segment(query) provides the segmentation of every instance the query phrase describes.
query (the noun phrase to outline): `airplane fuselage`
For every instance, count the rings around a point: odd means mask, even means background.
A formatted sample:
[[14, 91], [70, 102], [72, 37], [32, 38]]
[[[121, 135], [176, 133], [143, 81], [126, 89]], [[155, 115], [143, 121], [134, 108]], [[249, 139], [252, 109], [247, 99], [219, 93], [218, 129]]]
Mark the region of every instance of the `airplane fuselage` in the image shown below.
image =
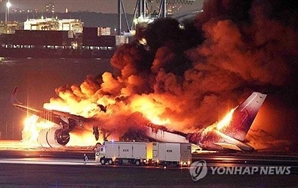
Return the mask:
[[[146, 137], [150, 138], [150, 139], [162, 142], [168, 142], [191, 143], [196, 144], [206, 149], [217, 150], [225, 149], [243, 151], [251, 151], [254, 149], [243, 141], [253, 121], [266, 97], [266, 95], [258, 92], [253, 92], [248, 98], [235, 109], [232, 119], [230, 124], [222, 130], [218, 130], [215, 128], [208, 130], [207, 134], [203, 132], [189, 133], [185, 133], [177, 131], [169, 131], [165, 126], [149, 125], [145, 125], [143, 130]], [[29, 112], [56, 124], [56, 126], [51, 128], [40, 131], [39, 139], [46, 145], [50, 146], [50, 147], [62, 145], [62, 146], [67, 145], [70, 138], [69, 132], [78, 126], [83, 126], [83, 124], [92, 121], [96, 121], [96, 119], [86, 118], [82, 116], [56, 110], [51, 110], [43, 109], [39, 110], [24, 105], [17, 101], [16, 96], [17, 87], [12, 91], [11, 100], [12, 105], [19, 109]], [[98, 139], [100, 127], [96, 126], [93, 126], [93, 132], [95, 136]], [[104, 137], [107, 137], [113, 132], [110, 130], [103, 130], [109, 133]], [[100, 107], [105, 113], [106, 108]]]

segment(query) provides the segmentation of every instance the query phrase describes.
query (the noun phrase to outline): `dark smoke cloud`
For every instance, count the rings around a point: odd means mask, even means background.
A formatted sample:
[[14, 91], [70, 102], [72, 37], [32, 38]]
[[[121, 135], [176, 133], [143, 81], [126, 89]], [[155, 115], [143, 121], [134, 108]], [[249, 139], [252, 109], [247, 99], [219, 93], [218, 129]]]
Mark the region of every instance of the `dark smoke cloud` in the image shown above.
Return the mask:
[[[184, 20], [183, 24], [172, 18], [159, 19], [148, 26], [142, 33], [138, 33], [138, 38], [146, 38], [147, 44], [143, 45], [136, 41], [120, 46], [110, 62], [115, 69], [114, 73], [104, 73], [101, 79], [88, 78], [81, 86], [68, 88], [66, 94], [79, 101], [83, 98], [91, 98], [98, 103], [104, 103], [110, 99], [116, 99], [113, 104], [109, 103], [107, 107], [112, 116], [98, 112], [96, 117], [102, 120], [101, 124], [122, 124], [121, 131], [129, 121], [130, 128], [142, 124], [137, 122], [131, 123], [131, 114], [138, 113], [135, 102], [142, 98], [152, 102], [161, 119], [171, 119], [171, 124], [166, 127], [187, 132], [199, 130], [213, 123], [242, 101], [253, 91], [267, 93], [269, 97], [267, 108], [264, 110], [270, 111], [269, 106], [277, 110], [279, 114], [288, 113], [292, 115], [297, 111], [297, 86], [298, 42], [297, 1], [267, 0], [248, 0], [244, 1], [232, 0], [209, 0], [204, 3], [203, 12], [199, 13], [193, 21]], [[261, 148], [271, 147], [276, 143], [283, 147], [293, 144], [297, 144], [297, 138], [292, 136], [297, 133], [297, 118], [288, 117], [295, 122], [283, 121], [269, 113], [262, 113], [261, 112], [248, 136], [251, 145]], [[278, 130], [290, 129], [294, 132], [286, 131], [287, 135], [279, 134]], [[275, 120], [275, 122], [267, 122], [262, 120], [267, 118]], [[57, 92], [63, 100], [70, 100], [64, 98]], [[273, 101], [279, 101], [274, 106]], [[142, 119], [139, 115], [137, 119]]]

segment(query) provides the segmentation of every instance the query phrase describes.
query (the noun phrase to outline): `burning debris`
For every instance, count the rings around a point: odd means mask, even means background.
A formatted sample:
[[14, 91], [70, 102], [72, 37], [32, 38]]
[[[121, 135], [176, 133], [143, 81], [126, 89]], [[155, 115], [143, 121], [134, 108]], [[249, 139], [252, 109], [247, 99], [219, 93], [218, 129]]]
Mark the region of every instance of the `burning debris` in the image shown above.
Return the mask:
[[[282, 94], [293, 99], [297, 92], [294, 88], [298, 85], [294, 78], [297, 71], [298, 41], [297, 24], [297, 9], [292, 6], [296, 1], [285, 2], [280, 0], [272, 1], [262, 1], [210, 0], [205, 2], [203, 9], [192, 22], [181, 23], [171, 18], [160, 19], [149, 25], [143, 33], [138, 35], [139, 40], [144, 38], [146, 42], [141, 44], [137, 41], [121, 46], [111, 59], [111, 63], [115, 70], [114, 73], [106, 72], [98, 77], [88, 76], [82, 84], [62, 87], [56, 89], [57, 97], [51, 99], [49, 103], [44, 104], [44, 108], [64, 111], [90, 118], [96, 119], [96, 123], [93, 122], [83, 128], [92, 133], [93, 126], [98, 126], [114, 130], [114, 136], [128, 138], [128, 130], [135, 129], [139, 131], [141, 126], [150, 123], [164, 126], [169, 129], [188, 132], [194, 132], [204, 129], [212, 124], [240, 102], [254, 90], [266, 93], [273, 91], [278, 91], [276, 95]], [[250, 142], [255, 145], [255, 132], [250, 131]], [[255, 129], [262, 129], [262, 125], [257, 123]], [[81, 130], [74, 129], [75, 133], [83, 134]], [[286, 89], [295, 94], [284, 93]], [[297, 99], [292, 101], [297, 104]]]

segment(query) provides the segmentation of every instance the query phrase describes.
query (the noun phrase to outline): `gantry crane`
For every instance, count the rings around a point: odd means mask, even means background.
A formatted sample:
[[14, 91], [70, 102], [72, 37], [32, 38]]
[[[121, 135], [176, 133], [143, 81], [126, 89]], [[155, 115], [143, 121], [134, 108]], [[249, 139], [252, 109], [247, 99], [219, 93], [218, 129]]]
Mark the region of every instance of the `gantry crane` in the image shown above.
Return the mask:
[[153, 2], [154, 0], [137, 0], [136, 3], [134, 10], [133, 16], [133, 20], [130, 26], [130, 24], [129, 24], [125, 8], [124, 3], [125, 0], [118, 0], [118, 23], [117, 34], [120, 35], [122, 31], [122, 18], [124, 15], [124, 19], [126, 23], [127, 28], [127, 32], [128, 31], [132, 30], [135, 25], [139, 22], [149, 22], [153, 20], [154, 19], [167, 17], [167, 6], [168, 4], [172, 5], [179, 4], [186, 4], [190, 5], [196, 0], [155, 0], [159, 5], [159, 8], [156, 10], [150, 10], [149, 5], [149, 4]]

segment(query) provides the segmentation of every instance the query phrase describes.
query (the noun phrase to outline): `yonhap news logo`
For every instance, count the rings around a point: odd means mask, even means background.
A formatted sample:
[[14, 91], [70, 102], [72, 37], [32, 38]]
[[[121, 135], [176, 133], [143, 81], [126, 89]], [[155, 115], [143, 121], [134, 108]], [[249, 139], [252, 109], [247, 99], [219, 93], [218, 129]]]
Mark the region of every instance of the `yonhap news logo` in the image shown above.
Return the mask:
[[191, 177], [193, 181], [197, 181], [203, 178], [207, 175], [208, 170], [206, 161], [202, 160], [201, 161], [197, 161], [192, 163], [189, 170], [190, 172]]
[[[217, 167], [219, 166], [210, 166], [210, 171], [208, 172], [212, 174], [210, 175], [290, 175], [291, 173], [291, 167], [289, 166], [246, 166], [248, 167], [240, 166], [231, 166], [227, 167], [223, 166]], [[207, 175], [208, 171], [207, 162], [204, 160], [199, 160], [201, 161], [196, 161], [192, 163], [189, 170], [191, 177], [193, 181], [197, 181], [204, 178]]]

